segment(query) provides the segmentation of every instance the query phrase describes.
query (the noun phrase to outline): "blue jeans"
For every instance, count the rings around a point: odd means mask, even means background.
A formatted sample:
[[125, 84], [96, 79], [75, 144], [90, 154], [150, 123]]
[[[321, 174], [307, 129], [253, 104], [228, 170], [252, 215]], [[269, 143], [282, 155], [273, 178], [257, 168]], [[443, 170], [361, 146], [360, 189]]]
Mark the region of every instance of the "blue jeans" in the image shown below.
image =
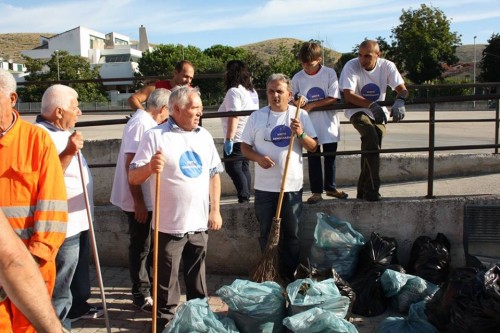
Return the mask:
[[80, 248], [80, 234], [78, 234], [65, 239], [58, 252], [56, 258], [56, 277], [54, 289], [52, 297], [52, 302], [56, 312], [64, 327], [69, 330], [71, 329], [71, 322], [67, 316], [71, 308], [73, 298], [70, 287], [77, 267]]
[[73, 298], [71, 309], [68, 315], [69, 318], [76, 318], [88, 312], [91, 307], [87, 302], [91, 295], [90, 274], [90, 254], [89, 231], [84, 231], [80, 233], [79, 242], [80, 242], [78, 263], [71, 285], [71, 291]]
[[[281, 261], [282, 265], [281, 269], [281, 273], [284, 278], [293, 279], [293, 275], [299, 263], [300, 253], [300, 243], [298, 235], [299, 225], [302, 209], [302, 190], [295, 192], [285, 192], [280, 215], [281, 219], [280, 236], [280, 240], [279, 244]], [[279, 192], [270, 192], [255, 190], [255, 213], [260, 225], [260, 234], [259, 241], [262, 252], [265, 250], [278, 203]]]
[[[238, 200], [240, 203], [249, 200], [251, 195], [250, 191], [251, 187], [251, 175], [249, 167], [249, 161], [243, 158], [242, 160], [226, 162], [224, 163], [226, 172], [230, 176], [237, 191]], [[229, 157], [243, 157], [241, 150], [241, 144], [242, 143], [238, 142], [233, 144], [233, 151], [231, 155], [227, 155], [224, 151], [224, 158]]]
[[[323, 177], [323, 172], [321, 162], [322, 156], [308, 156], [308, 169], [311, 191], [313, 193], [321, 193], [324, 191], [336, 191], [336, 180], [335, 182], [336, 167], [335, 163], [336, 155], [332, 155], [328, 156], [323, 156], [324, 160], [324, 180]], [[337, 150], [338, 142], [328, 143], [318, 146], [315, 153], [320, 153], [322, 148], [324, 153], [336, 152]]]
[[144, 298], [151, 296], [150, 269], [152, 264], [151, 227], [152, 212], [148, 212], [148, 219], [146, 223], [140, 223], [136, 221], [134, 212], [124, 212], [127, 216], [129, 225], [129, 271], [132, 284], [132, 295], [136, 304], [141, 304], [144, 302]]

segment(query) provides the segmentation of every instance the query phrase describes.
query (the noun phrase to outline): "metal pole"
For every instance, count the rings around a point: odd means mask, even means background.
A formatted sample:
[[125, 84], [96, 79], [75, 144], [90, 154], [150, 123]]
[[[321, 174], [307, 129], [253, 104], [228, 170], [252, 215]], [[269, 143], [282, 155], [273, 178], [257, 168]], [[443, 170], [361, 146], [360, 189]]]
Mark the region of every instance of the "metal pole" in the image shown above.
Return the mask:
[[87, 214], [89, 224], [89, 228], [90, 242], [92, 247], [93, 253], [94, 262], [96, 270], [96, 273], [100, 290], [104, 314], [107, 333], [111, 333], [111, 331], [108, 314], [106, 303], [104, 288], [100, 266], [95, 235], [89, 200], [84, 177], [82, 159], [80, 150], [77, 154], [78, 159], [81, 178], [82, 182], [83, 192]]
[[[475, 83], [476, 85], [476, 40], [477, 36], [474, 36], [474, 46], [473, 50], [474, 52], [474, 56], [473, 78], [474, 88], [473, 86], [473, 91], [474, 97], [476, 94], [476, 88]], [[474, 110], [476, 106], [476, 102], [474, 99], [473, 104], [473, 105]]]
[[435, 103], [430, 103], [429, 122], [429, 143], [428, 166], [428, 189], [426, 198], [430, 199], [434, 198], [433, 191], [434, 170], [435, 140]]

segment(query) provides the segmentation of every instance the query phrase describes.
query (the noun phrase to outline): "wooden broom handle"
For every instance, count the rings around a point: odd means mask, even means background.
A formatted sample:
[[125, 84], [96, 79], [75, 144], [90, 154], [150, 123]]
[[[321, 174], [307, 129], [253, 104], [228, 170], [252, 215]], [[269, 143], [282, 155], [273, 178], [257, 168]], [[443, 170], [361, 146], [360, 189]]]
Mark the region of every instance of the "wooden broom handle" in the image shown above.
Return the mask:
[[[279, 220], [281, 211], [284, 194], [285, 183], [289, 164], [290, 156], [293, 149], [294, 140], [296, 136], [292, 134], [289, 145], [286, 158], [285, 165], [282, 177], [282, 179], [276, 212], [275, 217], [275, 218]], [[298, 119], [300, 111], [300, 107], [302, 103], [303, 97], [304, 96], [299, 96], [297, 103], [297, 106], [295, 115], [295, 119]]]
[[159, 216], [160, 194], [160, 173], [156, 173], [155, 203], [154, 204], [154, 228], [153, 251], [153, 296], [152, 319], [152, 333], [156, 333], [157, 319], [157, 296], [158, 292], [157, 288], [158, 270], [158, 254]]

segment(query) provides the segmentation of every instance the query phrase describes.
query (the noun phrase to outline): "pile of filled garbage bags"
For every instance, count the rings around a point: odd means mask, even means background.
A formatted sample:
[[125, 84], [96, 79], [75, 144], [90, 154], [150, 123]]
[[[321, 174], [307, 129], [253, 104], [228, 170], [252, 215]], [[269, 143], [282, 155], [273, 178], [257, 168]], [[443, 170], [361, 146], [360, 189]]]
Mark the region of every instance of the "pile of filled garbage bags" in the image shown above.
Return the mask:
[[451, 269], [450, 244], [444, 234], [438, 234], [434, 240], [427, 236], [419, 236], [412, 245], [409, 262], [406, 269], [398, 263], [397, 254], [398, 245], [395, 239], [374, 233], [367, 240], [347, 222], [318, 212], [311, 255], [306, 265], [300, 265], [295, 274], [296, 280], [284, 288], [275, 282], [256, 283], [246, 280], [236, 280], [230, 285], [222, 287], [215, 292], [228, 306], [228, 314], [215, 314], [210, 310], [207, 299], [195, 299], [181, 305], [174, 318], [163, 331], [168, 333], [199, 332], [239, 332], [246, 333], [267, 332], [271, 333], [286, 332], [308, 333], [321, 332], [357, 332], [356, 327], [348, 319], [353, 314], [367, 317], [381, 315], [388, 310], [401, 316], [388, 317], [379, 324], [375, 332], [379, 333], [490, 332], [500, 332], [500, 264], [485, 267], [478, 261], [476, 266]]

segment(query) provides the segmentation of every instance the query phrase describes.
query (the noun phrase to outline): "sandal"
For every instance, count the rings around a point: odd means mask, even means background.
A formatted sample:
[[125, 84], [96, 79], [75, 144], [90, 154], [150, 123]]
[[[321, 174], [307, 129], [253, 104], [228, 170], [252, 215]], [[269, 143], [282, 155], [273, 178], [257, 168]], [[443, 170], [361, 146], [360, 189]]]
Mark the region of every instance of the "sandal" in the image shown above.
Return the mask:
[[329, 196], [334, 197], [340, 199], [346, 199], [348, 198], [348, 194], [343, 191], [340, 191], [336, 189], [333, 191], [326, 191], [326, 195]]
[[319, 193], [313, 193], [312, 196], [307, 199], [307, 203], [310, 204], [315, 204], [323, 200], [322, 195]]

